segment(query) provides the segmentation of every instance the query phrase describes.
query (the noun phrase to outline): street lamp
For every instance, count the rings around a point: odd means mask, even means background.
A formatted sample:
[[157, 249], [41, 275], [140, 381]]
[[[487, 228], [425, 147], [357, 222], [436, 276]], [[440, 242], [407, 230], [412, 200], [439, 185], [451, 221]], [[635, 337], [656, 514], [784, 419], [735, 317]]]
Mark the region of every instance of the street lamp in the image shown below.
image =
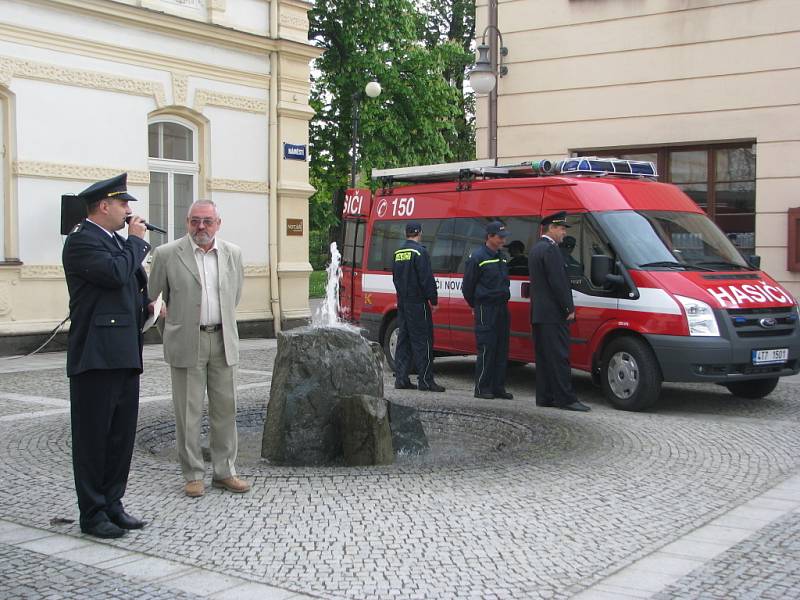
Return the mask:
[[376, 81], [369, 81], [366, 85], [363, 91], [357, 91], [352, 94], [352, 135], [351, 158], [351, 188], [356, 188], [359, 137], [360, 113], [360, 103], [365, 93], [368, 98], [374, 98], [380, 95], [382, 90], [380, 84]]
[[[468, 80], [471, 87], [477, 94], [489, 94], [489, 125], [488, 129], [489, 155], [492, 159], [497, 157], [497, 93], [496, 89], [497, 77], [504, 77], [508, 72], [508, 67], [503, 64], [503, 58], [508, 55], [508, 49], [503, 44], [502, 34], [495, 25], [491, 24], [484, 29], [481, 41], [477, 48], [479, 54], [474, 67], [469, 73]], [[496, 42], [494, 38], [490, 38], [491, 45], [486, 44], [486, 36], [490, 29], [494, 32], [500, 43], [499, 54], [500, 58], [498, 66], [496, 58], [492, 52], [493, 47], [496, 48]]]
[[[479, 55], [474, 67], [470, 72], [468, 76], [470, 85], [475, 92], [481, 94], [488, 94], [495, 88], [497, 76], [502, 77], [508, 73], [508, 67], [503, 64], [503, 57], [508, 56], [508, 49], [504, 46], [501, 32], [495, 26], [491, 25], [486, 27], [482, 36], [482, 41], [477, 48]], [[500, 65], [496, 69], [492, 59], [489, 55], [490, 51], [490, 47], [486, 42], [486, 34], [490, 29], [494, 29], [500, 42], [499, 55], [500, 53]]]

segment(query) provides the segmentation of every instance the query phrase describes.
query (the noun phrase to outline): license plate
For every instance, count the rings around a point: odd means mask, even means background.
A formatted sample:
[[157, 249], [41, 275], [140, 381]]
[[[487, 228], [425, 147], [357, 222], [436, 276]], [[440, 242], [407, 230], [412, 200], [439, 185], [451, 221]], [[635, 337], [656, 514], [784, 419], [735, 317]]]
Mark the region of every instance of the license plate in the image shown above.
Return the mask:
[[752, 350], [752, 363], [756, 365], [784, 363], [788, 360], [788, 348], [779, 348], [781, 349], [758, 350]]

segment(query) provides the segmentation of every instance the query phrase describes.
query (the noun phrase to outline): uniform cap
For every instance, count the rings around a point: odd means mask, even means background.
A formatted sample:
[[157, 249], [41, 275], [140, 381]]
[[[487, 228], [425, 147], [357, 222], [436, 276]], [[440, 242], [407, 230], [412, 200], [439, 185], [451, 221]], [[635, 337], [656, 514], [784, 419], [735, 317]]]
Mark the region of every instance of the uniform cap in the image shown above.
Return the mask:
[[499, 221], [492, 221], [486, 225], [486, 235], [497, 235], [503, 238], [508, 237], [510, 234], [506, 229], [505, 225]]
[[414, 236], [422, 232], [422, 225], [418, 222], [408, 222], [405, 227], [406, 236]]
[[137, 199], [127, 193], [127, 172], [116, 176], [93, 184], [78, 194], [78, 197], [82, 199], [88, 205], [108, 197], [109, 198], [130, 201], [136, 201]]
[[567, 215], [566, 211], [561, 211], [543, 218], [541, 224], [544, 229], [551, 224], [568, 228], [571, 226], [567, 222]]

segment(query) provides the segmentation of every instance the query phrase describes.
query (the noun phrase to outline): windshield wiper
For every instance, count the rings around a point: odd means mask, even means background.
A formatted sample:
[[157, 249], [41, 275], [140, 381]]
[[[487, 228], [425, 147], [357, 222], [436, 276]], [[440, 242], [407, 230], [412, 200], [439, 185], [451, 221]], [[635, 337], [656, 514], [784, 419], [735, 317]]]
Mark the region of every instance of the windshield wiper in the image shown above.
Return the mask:
[[714, 271], [712, 269], [694, 264], [688, 264], [675, 261], [656, 261], [654, 262], [646, 263], [638, 265], [640, 267], [654, 267], [677, 268], [688, 270]]
[[714, 261], [699, 261], [695, 264], [700, 265], [710, 265], [726, 267], [730, 267], [738, 269], [755, 270], [751, 266], [747, 266], [732, 262], [723, 260], [716, 260]]
[[639, 264], [638, 267], [675, 267], [686, 268], [688, 265], [675, 261], [655, 261], [650, 263]]

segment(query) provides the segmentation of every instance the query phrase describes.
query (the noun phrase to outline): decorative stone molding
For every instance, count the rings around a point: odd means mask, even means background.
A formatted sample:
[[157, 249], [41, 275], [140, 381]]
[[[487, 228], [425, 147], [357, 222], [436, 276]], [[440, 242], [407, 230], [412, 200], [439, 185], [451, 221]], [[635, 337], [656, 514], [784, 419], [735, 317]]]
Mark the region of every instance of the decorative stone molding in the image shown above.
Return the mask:
[[244, 267], [244, 272], [246, 277], [265, 277], [269, 276], [269, 269], [268, 265], [252, 264], [245, 264]]
[[260, 113], [266, 114], [268, 109], [267, 101], [255, 98], [230, 94], [226, 94], [214, 91], [198, 89], [195, 94], [194, 107], [196, 111], [201, 112], [205, 106], [210, 105], [247, 112]]
[[309, 25], [308, 18], [299, 13], [283, 12], [280, 16], [280, 24], [282, 25], [299, 29], [308, 29]]
[[210, 0], [210, 5], [209, 5], [212, 10], [225, 11], [226, 9], [226, 0]]
[[[32, 161], [14, 161], [12, 165], [12, 173], [17, 176], [84, 181], [97, 181], [109, 178], [126, 171], [124, 168], [115, 168], [79, 165], [74, 165]], [[127, 170], [128, 176], [128, 184], [141, 185], [149, 185], [150, 179], [150, 173], [146, 171]]]
[[10, 290], [10, 286], [8, 282], [0, 282], [0, 317], [5, 317], [11, 313], [13, 308], [12, 303]]
[[172, 82], [173, 104], [188, 107], [187, 99], [188, 83], [188, 76], [185, 74], [172, 72]]
[[10, 86], [13, 73], [10, 63], [0, 61], [0, 84], [6, 87]]
[[268, 194], [269, 190], [268, 182], [228, 179], [207, 179], [207, 189], [211, 191], [222, 191], [247, 193]]
[[24, 265], [20, 271], [20, 279], [33, 280], [41, 280], [64, 279], [64, 271], [62, 265]]
[[11, 72], [9, 78], [15, 77], [55, 82], [73, 86], [144, 96], [153, 96], [157, 107], [161, 108], [166, 104], [164, 87], [161, 83], [122, 77], [100, 72], [75, 69], [31, 61], [4, 57], [0, 57], [0, 73]]
[[278, 272], [280, 273], [282, 278], [297, 277], [305, 276], [314, 270], [309, 262], [280, 262], [278, 266]]

